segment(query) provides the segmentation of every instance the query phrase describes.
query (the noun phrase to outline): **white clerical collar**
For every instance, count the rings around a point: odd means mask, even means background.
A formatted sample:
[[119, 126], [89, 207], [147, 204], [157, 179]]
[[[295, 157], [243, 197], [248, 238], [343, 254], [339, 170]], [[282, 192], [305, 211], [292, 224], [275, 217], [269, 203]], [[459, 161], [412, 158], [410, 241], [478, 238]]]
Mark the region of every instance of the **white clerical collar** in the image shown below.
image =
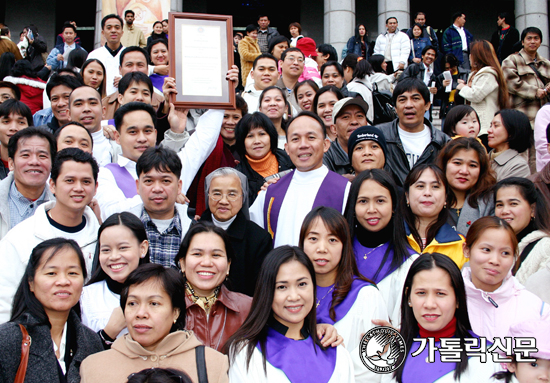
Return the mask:
[[105, 136], [104, 137], [103, 129], [101, 129], [96, 132], [91, 132], [92, 138], [95, 146], [96, 143], [102, 143], [102, 142], [107, 140]]
[[293, 180], [299, 181], [303, 181], [307, 180], [310, 181], [314, 178], [324, 178], [328, 172], [328, 168], [324, 165], [322, 165], [322, 166], [316, 169], [305, 172], [302, 172], [296, 169], [294, 173]]
[[236, 218], [236, 215], [231, 218], [225, 222], [219, 221], [215, 218], [213, 214], [211, 214], [212, 221], [214, 225], [221, 228], [226, 231]]

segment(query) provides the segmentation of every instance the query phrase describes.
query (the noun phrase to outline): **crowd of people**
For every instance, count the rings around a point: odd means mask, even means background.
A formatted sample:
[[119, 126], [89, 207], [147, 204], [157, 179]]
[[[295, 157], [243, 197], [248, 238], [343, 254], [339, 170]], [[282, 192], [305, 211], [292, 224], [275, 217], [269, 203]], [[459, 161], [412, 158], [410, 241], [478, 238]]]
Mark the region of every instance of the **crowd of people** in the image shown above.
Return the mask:
[[[168, 20], [156, 21], [148, 38], [134, 23], [135, 11], [125, 10], [124, 19], [112, 13], [100, 21], [104, 45], [88, 53], [81, 46], [75, 21], [65, 23], [51, 52], [33, 24], [23, 30], [19, 44], [12, 43], [7, 25], [0, 30], [0, 381], [11, 382], [480, 382], [546, 382], [550, 380], [550, 179], [550, 61], [538, 53], [543, 37], [539, 28], [529, 27], [518, 33], [506, 12], [497, 16], [498, 30], [490, 40], [475, 40], [467, 29], [465, 13], [454, 14], [451, 25], [439, 38], [419, 11], [410, 30], [399, 31], [397, 17], [386, 19], [386, 31], [370, 42], [365, 24], [358, 24], [340, 56], [334, 47], [311, 40], [297, 21], [288, 25], [289, 39], [272, 27], [266, 14], [234, 36], [235, 65], [221, 75], [237, 92], [235, 109], [183, 109], [170, 102], [178, 90], [170, 69]], [[384, 349], [370, 350], [362, 336], [381, 326], [393, 327], [404, 339], [403, 362], [384, 375], [367, 368], [363, 358], [396, 363]], [[528, 362], [520, 339], [535, 338]], [[438, 104], [442, 129], [432, 126]], [[502, 365], [494, 360], [497, 353], [509, 361]], [[445, 362], [451, 351], [456, 359]]]

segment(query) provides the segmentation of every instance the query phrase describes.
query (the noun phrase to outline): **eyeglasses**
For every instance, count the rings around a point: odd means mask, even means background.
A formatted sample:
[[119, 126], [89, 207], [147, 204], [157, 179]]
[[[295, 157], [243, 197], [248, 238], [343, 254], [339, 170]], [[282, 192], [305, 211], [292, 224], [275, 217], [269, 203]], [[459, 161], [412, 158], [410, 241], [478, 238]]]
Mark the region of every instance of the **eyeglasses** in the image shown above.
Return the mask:
[[304, 59], [300, 57], [299, 57], [289, 56], [291, 57], [286, 57], [285, 60], [287, 60], [291, 62], [292, 63], [297, 61], [297, 62], [301, 64], [302, 63], [304, 62]]
[[233, 202], [237, 200], [237, 199], [241, 197], [241, 194], [234, 192], [230, 192], [225, 194], [220, 192], [213, 192], [208, 194], [213, 201], [220, 201], [223, 197], [224, 196], [226, 197], [228, 201]]

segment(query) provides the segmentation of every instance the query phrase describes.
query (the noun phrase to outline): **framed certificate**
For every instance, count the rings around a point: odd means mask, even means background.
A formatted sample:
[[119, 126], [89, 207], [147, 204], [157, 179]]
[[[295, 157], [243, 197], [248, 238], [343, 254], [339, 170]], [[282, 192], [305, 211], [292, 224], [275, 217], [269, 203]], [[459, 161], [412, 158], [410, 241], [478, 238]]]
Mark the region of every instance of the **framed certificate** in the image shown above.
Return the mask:
[[226, 74], [233, 64], [232, 16], [189, 13], [181, 13], [169, 12], [169, 31], [170, 76], [176, 79], [177, 95], [172, 95], [172, 101], [176, 107], [189, 109], [194, 108], [235, 109], [235, 93], [233, 85], [226, 78]]

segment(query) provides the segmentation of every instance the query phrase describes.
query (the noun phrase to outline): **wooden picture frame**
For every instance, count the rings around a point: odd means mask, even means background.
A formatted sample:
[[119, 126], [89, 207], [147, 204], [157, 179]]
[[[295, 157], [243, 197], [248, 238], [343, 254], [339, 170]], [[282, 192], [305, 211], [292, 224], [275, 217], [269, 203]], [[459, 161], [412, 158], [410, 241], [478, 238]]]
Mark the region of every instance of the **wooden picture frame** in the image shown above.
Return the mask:
[[234, 87], [226, 78], [226, 74], [233, 64], [233, 37], [232, 16], [191, 13], [169, 12], [169, 45], [170, 65], [169, 75], [176, 80], [177, 95], [172, 95], [172, 102], [176, 107], [188, 109], [236, 109], [236, 100]]

